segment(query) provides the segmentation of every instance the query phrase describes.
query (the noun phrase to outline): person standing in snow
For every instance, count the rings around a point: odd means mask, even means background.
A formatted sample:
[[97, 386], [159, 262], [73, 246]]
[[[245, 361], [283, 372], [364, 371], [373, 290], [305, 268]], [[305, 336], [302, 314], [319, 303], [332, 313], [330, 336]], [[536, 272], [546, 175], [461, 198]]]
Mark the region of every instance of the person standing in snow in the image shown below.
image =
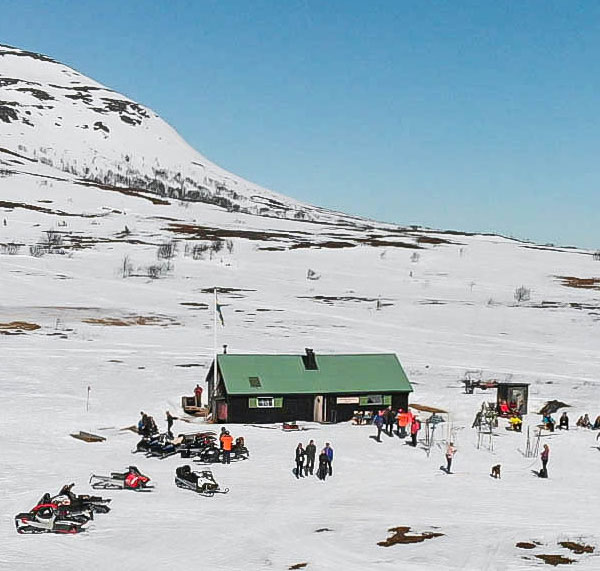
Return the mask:
[[451, 467], [453, 458], [456, 452], [456, 448], [454, 447], [453, 442], [450, 442], [447, 447], [445, 455], [447, 463], [447, 473], [451, 473]]
[[330, 463], [328, 455], [324, 448], [319, 455], [319, 466], [317, 471], [317, 475], [320, 480], [325, 481], [328, 474], [328, 467], [330, 467]]
[[550, 450], [548, 444], [544, 444], [542, 453], [541, 454], [542, 468], [540, 472], [539, 471], [539, 476], [543, 478], [547, 478], [548, 477], [547, 466], [549, 458], [549, 452]]
[[169, 411], [166, 411], [167, 431], [167, 435], [171, 438], [173, 438], [172, 427], [173, 423], [176, 418], [171, 415]]
[[396, 415], [391, 406], [388, 406], [384, 413], [385, 424], [386, 426], [386, 431], [389, 436], [393, 436], [393, 428], [396, 417]]
[[295, 461], [296, 465], [295, 474], [297, 479], [304, 476], [304, 464], [305, 452], [302, 443], [299, 443], [296, 449], [295, 454]]
[[418, 446], [417, 445], [417, 439], [418, 433], [421, 427], [421, 423], [417, 417], [414, 417], [412, 421], [411, 428], [411, 445], [414, 447]]
[[324, 450], [327, 456], [328, 460], [327, 465], [328, 475], [332, 477], [332, 463], [334, 455], [334, 451], [331, 447], [329, 442], [326, 442]]
[[408, 423], [409, 417], [407, 412], [404, 412], [402, 408], [398, 409], [397, 424], [397, 435], [401, 438], [406, 438], [406, 430]]
[[384, 422], [383, 415], [379, 412], [378, 412], [375, 417], [373, 421], [373, 423], [377, 428], [377, 434], [376, 441], [381, 442], [380, 436], [381, 434]]
[[223, 456], [222, 463], [225, 464], [230, 464], [230, 460], [232, 447], [233, 443], [233, 438], [228, 431], [226, 431], [221, 437], [222, 452]]
[[314, 443], [314, 440], [310, 440], [309, 444], [305, 448], [306, 461], [305, 472], [306, 475], [310, 474], [313, 475], [316, 452], [316, 447]]

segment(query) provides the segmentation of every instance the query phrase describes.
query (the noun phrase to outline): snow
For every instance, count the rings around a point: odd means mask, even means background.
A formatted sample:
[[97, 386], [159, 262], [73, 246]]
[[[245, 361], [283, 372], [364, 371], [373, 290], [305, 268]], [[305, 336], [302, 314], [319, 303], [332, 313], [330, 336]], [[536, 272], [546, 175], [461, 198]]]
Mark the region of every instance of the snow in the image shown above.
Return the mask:
[[[588, 251], [537, 246], [497, 236], [459, 235], [396, 227], [353, 218], [337, 219], [327, 212], [309, 222], [228, 212], [210, 204], [182, 202], [168, 196], [165, 204], [79, 183], [77, 174], [0, 152], [0, 200], [13, 206], [0, 206], [0, 245], [22, 244], [16, 255], [0, 254], [0, 324], [23, 320], [42, 327], [19, 335], [0, 335], [2, 378], [0, 385], [0, 569], [170, 569], [176, 566], [207, 569], [285, 569], [304, 561], [309, 569], [522, 569], [546, 567], [534, 554], [559, 553], [577, 560], [574, 569], [598, 569], [596, 555], [574, 555], [556, 543], [565, 539], [599, 546], [596, 483], [600, 460], [594, 431], [573, 428], [577, 418], [587, 411], [593, 420], [600, 412], [600, 296], [597, 289], [568, 288], [555, 276], [598, 277], [600, 265]], [[275, 427], [227, 425], [234, 436], [243, 435], [252, 455], [248, 461], [213, 468], [217, 481], [231, 492], [208, 499], [174, 487], [174, 470], [184, 462], [176, 456], [161, 461], [130, 454], [138, 437], [120, 429], [135, 423], [141, 410], [153, 415], [163, 429], [166, 409], [183, 418], [179, 398], [204, 381], [213, 351], [213, 312], [183, 303], [212, 303], [212, 286], [242, 290], [219, 294], [226, 326], [218, 329], [218, 346], [227, 342], [230, 352], [299, 353], [310, 346], [318, 353], [397, 352], [415, 389], [410, 401], [450, 410], [449, 421], [438, 430], [439, 441], [428, 457], [421, 445], [415, 450], [396, 437], [373, 441], [374, 427], [304, 423], [305, 431], [287, 434]], [[42, 494], [74, 481], [78, 493], [89, 492], [88, 476], [123, 469], [134, 463], [157, 484], [154, 493], [110, 492], [112, 512], [95, 517], [86, 534], [21, 536], [14, 529], [14, 515], [32, 507]], [[492, 450], [478, 445], [471, 423], [482, 402], [494, 399], [494, 390], [465, 396], [460, 380], [469, 369], [481, 369], [483, 377], [530, 382], [530, 410], [522, 434], [508, 432], [501, 420]], [[573, 430], [542, 436], [551, 447], [548, 481], [532, 476], [540, 459], [524, 457], [527, 427], [534, 428], [540, 418], [533, 413], [548, 399], [567, 401]], [[334, 446], [334, 476], [325, 482], [293, 477], [295, 446], [310, 439]], [[196, 261], [185, 255], [185, 244], [199, 243], [198, 237], [174, 233], [168, 225], [175, 222], [222, 230], [234, 247]], [[56, 137], [51, 128], [37, 131], [19, 151], [20, 132], [1, 122], [2, 147], [30, 157], [35, 141], [47, 146]], [[0, 66], [13, 59], [11, 74], [41, 82], [56, 82], [38, 67], [63, 65], [3, 55]], [[405, 525], [416, 532], [437, 530], [445, 535], [414, 544], [380, 547], [390, 528]], [[156, 281], [142, 274], [156, 262], [157, 245], [176, 238], [180, 247], [169, 271]], [[32, 257], [29, 251], [50, 230], [64, 233], [64, 253]], [[107, 326], [89, 320], [157, 316], [159, 325]], [[451, 436], [458, 449], [450, 476], [441, 472], [445, 441]], [[107, 442], [88, 444], [68, 436], [79, 429], [103, 435]], [[89, 139], [88, 144], [117, 160], [124, 149]], [[513, 291], [522, 284], [531, 289], [531, 301], [516, 304]], [[86, 142], [70, 127], [64, 150]], [[420, 241], [420, 251], [400, 246], [433, 237], [450, 241], [439, 245]], [[124, 279], [119, 272], [127, 255], [136, 275]], [[190, 432], [204, 425], [178, 421], [174, 432]], [[533, 552], [515, 548], [517, 541], [541, 541]], [[349, 242], [353, 248], [314, 247], [323, 242]], [[489, 478], [490, 467], [502, 463], [502, 480]], [[370, 236], [389, 245], [375, 247], [364, 240]], [[306, 280], [309, 267], [322, 277]], [[71, 81], [92, 81], [63, 73]], [[86, 387], [92, 387], [86, 412]], [[64, 121], [78, 121], [64, 112]]]

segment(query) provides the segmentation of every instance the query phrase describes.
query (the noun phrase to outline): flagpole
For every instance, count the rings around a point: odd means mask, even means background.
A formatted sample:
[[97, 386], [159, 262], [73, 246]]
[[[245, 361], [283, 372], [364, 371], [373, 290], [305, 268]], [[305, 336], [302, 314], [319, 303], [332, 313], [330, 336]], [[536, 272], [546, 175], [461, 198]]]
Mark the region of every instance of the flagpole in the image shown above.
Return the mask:
[[208, 396], [211, 398], [213, 397], [217, 387], [217, 374], [218, 369], [217, 364], [217, 310], [218, 312], [217, 303], [217, 288], [215, 285], [214, 290], [214, 303], [213, 326], [213, 383], [212, 392], [213, 394]]

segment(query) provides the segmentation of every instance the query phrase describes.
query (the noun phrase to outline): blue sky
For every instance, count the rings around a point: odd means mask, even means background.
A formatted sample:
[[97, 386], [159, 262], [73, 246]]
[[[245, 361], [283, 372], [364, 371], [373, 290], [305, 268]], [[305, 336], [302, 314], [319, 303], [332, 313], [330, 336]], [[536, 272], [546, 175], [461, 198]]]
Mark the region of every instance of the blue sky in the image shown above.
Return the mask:
[[600, 220], [600, 105], [600, 2], [449, 2], [267, 0], [237, 1], [53, 1], [3, 0], [0, 24], [0, 42], [47, 54], [150, 107], [171, 123], [190, 144], [216, 163], [259, 184], [309, 202], [396, 223], [468, 230], [492, 231], [538, 241], [600, 248], [597, 225]]

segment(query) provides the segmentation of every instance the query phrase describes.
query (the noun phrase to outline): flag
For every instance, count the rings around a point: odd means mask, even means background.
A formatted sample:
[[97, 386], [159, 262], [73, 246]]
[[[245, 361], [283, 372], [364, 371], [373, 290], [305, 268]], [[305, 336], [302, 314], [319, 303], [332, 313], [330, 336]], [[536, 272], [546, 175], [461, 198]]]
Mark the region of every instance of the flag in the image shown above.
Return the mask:
[[221, 309], [221, 305], [216, 300], [216, 311], [222, 326], [224, 326], [224, 320]]

